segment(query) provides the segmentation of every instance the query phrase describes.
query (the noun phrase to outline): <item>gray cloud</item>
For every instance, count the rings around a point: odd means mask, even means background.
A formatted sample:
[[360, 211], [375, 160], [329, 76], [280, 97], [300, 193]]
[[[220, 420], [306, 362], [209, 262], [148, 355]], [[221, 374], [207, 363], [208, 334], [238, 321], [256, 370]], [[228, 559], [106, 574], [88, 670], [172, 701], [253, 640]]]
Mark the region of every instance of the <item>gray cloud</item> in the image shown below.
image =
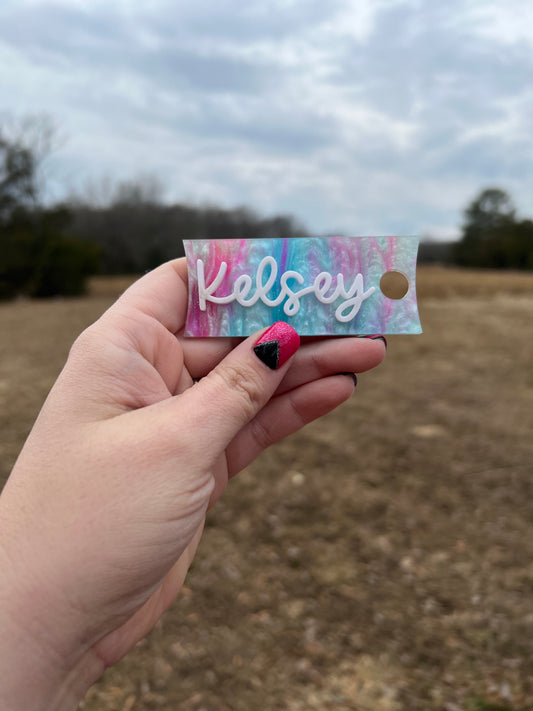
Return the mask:
[[138, 26], [129, 27], [124, 18], [111, 13], [99, 16], [91, 12], [76, 11], [68, 7], [53, 5], [38, 7], [29, 14], [14, 10], [1, 15], [3, 40], [36, 62], [48, 62], [53, 65], [64, 65], [67, 61], [73, 69], [77, 66], [91, 70], [103, 69], [114, 75], [123, 71], [169, 89], [189, 88], [197, 92], [260, 92], [274, 79], [275, 66], [266, 67], [252, 61], [225, 56], [219, 52], [203, 54], [193, 47], [183, 48], [179, 43], [163, 42], [158, 36], [158, 47], [149, 47], [137, 44]]
[[149, 13], [146, 17], [147, 25], [157, 36], [169, 42], [184, 37], [208, 38], [214, 41], [228, 41], [247, 44], [261, 40], [271, 40], [278, 41], [311, 30], [315, 30], [323, 23], [328, 21], [345, 3], [341, 0], [330, 0], [326, 3], [321, 0], [309, 0], [297, 2], [250, 0], [245, 3], [239, 3], [234, 0], [219, 0], [215, 3], [210, 0], [198, 0], [193, 3], [182, 3], [164, 2], [156, 14]]
[[148, 170], [165, 177], [170, 199], [211, 199], [234, 205], [247, 201], [260, 210], [294, 211], [313, 230], [413, 232], [434, 228], [441, 235], [454, 233], [464, 203], [488, 182], [511, 190], [521, 208], [532, 213], [533, 24], [527, 29], [513, 20], [523, 0], [512, 0], [496, 10], [491, 0], [451, 0], [446, 5], [428, 0], [365, 1], [277, 0], [242, 3], [232, 0], [185, 2], [158, 1], [144, 6], [96, 1], [5, 0], [0, 9], [0, 108], [16, 113], [45, 110], [56, 116], [71, 137], [56, 165], [69, 175], [68, 184], [105, 172], [121, 177]]

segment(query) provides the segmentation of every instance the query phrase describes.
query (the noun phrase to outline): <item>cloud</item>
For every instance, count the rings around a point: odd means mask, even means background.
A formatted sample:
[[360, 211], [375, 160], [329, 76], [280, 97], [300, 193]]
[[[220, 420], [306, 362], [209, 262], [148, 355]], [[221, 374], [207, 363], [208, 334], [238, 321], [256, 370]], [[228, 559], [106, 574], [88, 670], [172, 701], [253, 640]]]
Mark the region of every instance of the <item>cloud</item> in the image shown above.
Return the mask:
[[5, 0], [0, 9], [0, 108], [20, 113], [45, 110], [57, 118], [71, 138], [55, 162], [59, 172], [63, 171], [65, 189], [104, 173], [122, 178], [149, 170], [165, 179], [170, 199], [218, 200], [230, 206], [247, 202], [259, 210], [295, 212], [312, 231], [419, 232], [431, 227], [440, 235], [455, 233], [463, 205], [488, 182], [510, 190], [518, 204], [527, 212], [532, 191], [533, 23], [516, 22], [520, 12], [532, 14], [527, 0], [509, 0], [505, 6], [485, 0], [452, 0], [445, 4], [424, 0], [275, 0], [174, 2], [158, 0], [148, 4], [79, 0]]

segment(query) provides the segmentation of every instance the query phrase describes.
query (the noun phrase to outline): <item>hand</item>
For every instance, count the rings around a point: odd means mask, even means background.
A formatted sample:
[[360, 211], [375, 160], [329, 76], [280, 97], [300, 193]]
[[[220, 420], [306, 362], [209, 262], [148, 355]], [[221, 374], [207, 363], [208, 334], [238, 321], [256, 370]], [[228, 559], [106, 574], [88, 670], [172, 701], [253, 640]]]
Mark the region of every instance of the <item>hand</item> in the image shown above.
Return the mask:
[[7, 630], [0, 644], [12, 646], [0, 658], [0, 707], [5, 708], [72, 708], [92, 682], [148, 632], [177, 595], [198, 545], [206, 512], [222, 494], [228, 479], [252, 461], [262, 450], [336, 407], [353, 393], [354, 380], [344, 374], [376, 367], [386, 353], [382, 340], [347, 338], [309, 340], [276, 371], [266, 366], [253, 351], [260, 333], [239, 343], [230, 339], [183, 339], [187, 301], [187, 277], [184, 259], [163, 265], [134, 284], [97, 322], [83, 332], [73, 345], [67, 363], [49, 395], [0, 498], [0, 558], [3, 573], [0, 585], [0, 628]]

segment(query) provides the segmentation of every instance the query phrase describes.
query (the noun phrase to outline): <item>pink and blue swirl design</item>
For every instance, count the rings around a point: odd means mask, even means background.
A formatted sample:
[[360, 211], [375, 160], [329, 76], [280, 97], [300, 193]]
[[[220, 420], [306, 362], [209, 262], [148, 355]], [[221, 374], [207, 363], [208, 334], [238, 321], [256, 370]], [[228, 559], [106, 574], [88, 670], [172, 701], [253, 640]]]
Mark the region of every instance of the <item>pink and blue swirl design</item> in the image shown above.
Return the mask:
[[[348, 237], [233, 240], [184, 240], [188, 268], [189, 300], [185, 335], [191, 337], [247, 336], [278, 321], [289, 322], [301, 336], [322, 335], [416, 334], [421, 332], [416, 296], [416, 267], [418, 237], [389, 236], [385, 237]], [[293, 316], [286, 316], [282, 304], [272, 308], [259, 300], [254, 306], [245, 307], [235, 301], [227, 304], [207, 303], [205, 312], [200, 309], [198, 284], [197, 263], [200, 258], [205, 266], [205, 284], [211, 284], [217, 275], [222, 261], [229, 265], [225, 276], [215, 294], [223, 297], [231, 293], [236, 279], [243, 274], [251, 275], [254, 285], [250, 294], [255, 290], [255, 274], [262, 259], [269, 256], [274, 258], [278, 266], [277, 280], [268, 295], [273, 300], [280, 291], [279, 277], [287, 270], [297, 271], [304, 277], [304, 286], [311, 285], [319, 272], [327, 272], [333, 276], [333, 286], [339, 273], [343, 273], [346, 285], [350, 285], [358, 273], [363, 275], [365, 290], [374, 286], [375, 292], [362, 302], [360, 310], [350, 322], [340, 322], [335, 317], [335, 309], [339, 302], [322, 305], [312, 292], [301, 298], [299, 311]], [[409, 288], [405, 297], [396, 301], [387, 297], [380, 291], [380, 281], [383, 274], [392, 270], [402, 272], [408, 278]]]

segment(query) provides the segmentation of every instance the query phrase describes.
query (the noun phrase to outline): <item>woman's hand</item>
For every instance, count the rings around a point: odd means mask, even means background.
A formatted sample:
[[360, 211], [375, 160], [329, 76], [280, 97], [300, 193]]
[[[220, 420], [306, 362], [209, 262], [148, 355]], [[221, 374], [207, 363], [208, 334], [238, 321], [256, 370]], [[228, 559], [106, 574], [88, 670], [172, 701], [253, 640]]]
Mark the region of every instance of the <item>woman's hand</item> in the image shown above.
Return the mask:
[[253, 349], [262, 333], [238, 343], [229, 339], [183, 339], [187, 302], [187, 280], [185, 260], [167, 263], [138, 281], [93, 325], [80, 335], [32, 430], [0, 500], [0, 626], [4, 631], [0, 640], [0, 707], [10, 709], [47, 709], [74, 708], [88, 686], [150, 630], [179, 591], [199, 541], [206, 512], [222, 494], [228, 479], [252, 461], [262, 450], [336, 407], [353, 393], [354, 380], [346, 375], [374, 367], [384, 358], [385, 348], [381, 340], [347, 338], [308, 340], [293, 354], [299, 340], [289, 326], [266, 337], [281, 341], [280, 367], [263, 362]]

